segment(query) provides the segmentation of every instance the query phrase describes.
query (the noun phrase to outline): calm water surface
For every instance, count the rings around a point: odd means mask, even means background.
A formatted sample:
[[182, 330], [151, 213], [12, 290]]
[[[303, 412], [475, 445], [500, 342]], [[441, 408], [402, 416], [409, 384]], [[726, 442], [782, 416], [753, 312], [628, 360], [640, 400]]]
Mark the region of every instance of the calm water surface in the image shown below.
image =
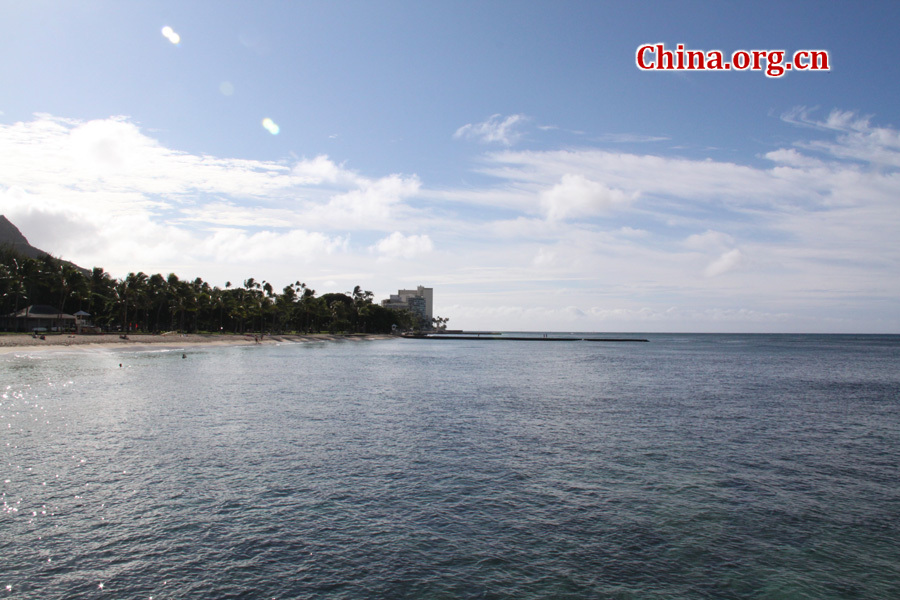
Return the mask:
[[41, 599], [68, 598], [621, 598], [897, 598], [900, 575], [900, 337], [646, 335], [650, 344], [557, 343], [402, 340], [204, 348], [170, 351], [84, 350], [0, 355], [0, 598]]

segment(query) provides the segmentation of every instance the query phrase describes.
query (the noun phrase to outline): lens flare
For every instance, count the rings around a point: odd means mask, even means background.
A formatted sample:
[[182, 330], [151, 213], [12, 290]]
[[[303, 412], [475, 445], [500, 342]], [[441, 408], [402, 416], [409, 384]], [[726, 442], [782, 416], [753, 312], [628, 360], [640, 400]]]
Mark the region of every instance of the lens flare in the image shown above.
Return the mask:
[[262, 126], [273, 135], [277, 135], [280, 131], [280, 127], [270, 118], [265, 118], [262, 122]]
[[228, 81], [224, 81], [220, 83], [219, 88], [219, 92], [225, 96], [230, 96], [234, 94], [234, 87], [232, 83]]
[[174, 31], [170, 26], [164, 26], [162, 29], [162, 35], [168, 39], [171, 43], [176, 45], [179, 44], [181, 39], [179, 34]]

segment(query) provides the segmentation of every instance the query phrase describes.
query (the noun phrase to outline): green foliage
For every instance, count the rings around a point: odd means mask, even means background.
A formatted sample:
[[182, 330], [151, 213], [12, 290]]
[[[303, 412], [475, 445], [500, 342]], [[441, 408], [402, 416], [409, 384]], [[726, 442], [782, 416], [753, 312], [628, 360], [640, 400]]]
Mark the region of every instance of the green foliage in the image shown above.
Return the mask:
[[[184, 332], [286, 333], [301, 332], [390, 333], [394, 325], [402, 331], [416, 327], [415, 318], [407, 311], [394, 311], [373, 303], [373, 294], [356, 286], [352, 292], [326, 294], [316, 298], [316, 292], [299, 281], [286, 286], [278, 294], [270, 283], [248, 277], [240, 288], [227, 283], [224, 289], [210, 285], [199, 278], [189, 281], [181, 280], [175, 273], [148, 275], [142, 272], [130, 273], [123, 279], [114, 279], [99, 266], [88, 273], [49, 255], [36, 259], [26, 257], [9, 247], [0, 245], [0, 317], [4, 317], [30, 305], [46, 304], [66, 313], [84, 311], [90, 314], [92, 323], [108, 331]], [[0, 327], [14, 328], [15, 319], [0, 319]]]

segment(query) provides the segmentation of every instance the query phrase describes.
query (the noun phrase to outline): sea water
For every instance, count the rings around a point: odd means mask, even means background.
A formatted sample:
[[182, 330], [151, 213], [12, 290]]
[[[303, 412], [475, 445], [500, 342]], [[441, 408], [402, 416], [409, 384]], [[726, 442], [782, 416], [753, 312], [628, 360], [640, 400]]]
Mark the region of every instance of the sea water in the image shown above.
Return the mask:
[[0, 598], [210, 598], [220, 599], [369, 598], [897, 598], [900, 578], [900, 336], [643, 335], [647, 344], [393, 340], [153, 350], [20, 351], [0, 357]]

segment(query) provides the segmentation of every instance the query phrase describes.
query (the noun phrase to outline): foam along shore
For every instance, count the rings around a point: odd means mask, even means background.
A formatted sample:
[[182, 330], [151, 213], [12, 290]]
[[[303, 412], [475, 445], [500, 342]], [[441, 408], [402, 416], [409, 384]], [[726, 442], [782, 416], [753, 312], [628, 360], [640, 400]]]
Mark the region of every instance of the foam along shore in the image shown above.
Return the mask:
[[348, 340], [353, 341], [381, 339], [389, 339], [391, 335], [375, 334], [313, 334], [303, 335], [285, 334], [281, 335], [227, 334], [190, 334], [169, 333], [165, 334], [130, 334], [125, 337], [118, 334], [81, 335], [63, 334], [44, 334], [44, 339], [30, 334], [0, 334], [0, 353], [21, 350], [64, 348], [82, 346], [97, 348], [122, 348], [152, 345], [158, 347], [177, 348], [206, 345], [245, 345], [287, 343], [299, 343]]

